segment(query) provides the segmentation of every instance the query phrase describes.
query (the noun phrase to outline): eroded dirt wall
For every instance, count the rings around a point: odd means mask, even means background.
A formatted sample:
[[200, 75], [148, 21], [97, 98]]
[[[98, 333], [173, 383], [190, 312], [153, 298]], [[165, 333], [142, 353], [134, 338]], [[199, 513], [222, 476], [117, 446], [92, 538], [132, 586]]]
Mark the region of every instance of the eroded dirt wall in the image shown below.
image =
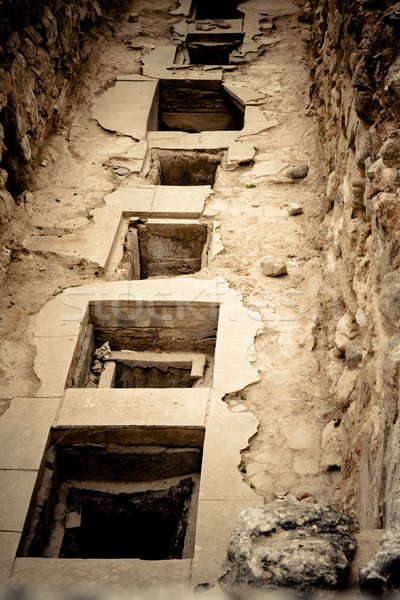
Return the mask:
[[[399, 202], [400, 168], [400, 38], [400, 3], [378, 0], [314, 0], [303, 7], [301, 19], [313, 23], [311, 45], [316, 57], [311, 87], [311, 110], [318, 115], [324, 142], [328, 186], [323, 207], [323, 226], [327, 239], [325, 257], [325, 282], [340, 308], [338, 317], [327, 322], [328, 336], [332, 343], [330, 372], [337, 399], [337, 433], [341, 439], [343, 481], [342, 494], [344, 510], [354, 514], [364, 529], [384, 528], [391, 538], [383, 545], [388, 561], [395, 560], [393, 535], [399, 535], [400, 509], [400, 433], [398, 420], [400, 344], [400, 206]], [[381, 556], [374, 565], [379, 574]], [[321, 302], [321, 313], [327, 310]]]
[[48, 136], [60, 123], [66, 110], [72, 87], [82, 67], [93, 54], [100, 50], [103, 40], [115, 31], [115, 22], [123, 16], [127, 4], [126, 0], [44, 0], [32, 2], [28, 0], [6, 0], [0, 2], [0, 238], [2, 242], [0, 252], [0, 280], [10, 257], [10, 246], [17, 242], [21, 223], [26, 222], [33, 213], [32, 198], [26, 192], [29, 188], [34, 171], [41, 159], [41, 152]]

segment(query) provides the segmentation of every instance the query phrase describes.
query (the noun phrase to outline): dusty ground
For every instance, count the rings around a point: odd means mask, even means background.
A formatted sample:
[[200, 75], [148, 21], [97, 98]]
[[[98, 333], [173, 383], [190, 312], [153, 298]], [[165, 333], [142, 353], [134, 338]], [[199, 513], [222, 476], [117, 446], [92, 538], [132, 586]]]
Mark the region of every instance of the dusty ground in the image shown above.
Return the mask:
[[[318, 295], [321, 285], [319, 231], [326, 177], [319, 164], [317, 122], [307, 110], [308, 70], [306, 48], [307, 25], [299, 24], [294, 14], [278, 20], [276, 33], [281, 41], [252, 63], [240, 67], [227, 76], [227, 80], [248, 84], [266, 94], [264, 110], [268, 117], [278, 119], [279, 125], [265, 133], [248, 139], [259, 151], [289, 164], [308, 162], [310, 169], [308, 177], [295, 183], [273, 183], [277, 178], [285, 180], [284, 174], [268, 176], [256, 181], [254, 188], [245, 188], [251, 182], [250, 167], [230, 172], [220, 171], [205, 213], [219, 222], [224, 251], [196, 276], [203, 278], [224, 277], [232, 287], [243, 294], [245, 305], [263, 315], [264, 329], [257, 339], [253, 352], [254, 364], [260, 371], [260, 382], [226, 399], [233, 411], [250, 410], [260, 419], [259, 432], [243, 455], [243, 475], [247, 483], [268, 500], [283, 494], [294, 494], [300, 498], [336, 504], [341, 471], [328, 471], [321, 468], [321, 434], [324, 427], [336, 414], [330, 398], [328, 376], [324, 368], [329, 350], [323, 340], [323, 323], [319, 322]], [[45, 154], [48, 165], [39, 168], [34, 193], [36, 200], [35, 211], [27, 234], [64, 234], [79, 228], [90, 227], [90, 210], [103, 204], [103, 197], [118, 186], [107, 159], [117, 140], [122, 149], [127, 141], [103, 130], [91, 117], [92, 100], [114, 81], [117, 73], [140, 73], [140, 57], [158, 42], [167, 42], [169, 26], [178, 20], [168, 15], [172, 3], [161, 0], [153, 10], [151, 0], [132, 2], [131, 11], [140, 10], [139, 23], [123, 22], [114, 39], [105, 46], [103, 54], [90, 63], [78, 84], [67, 118], [60, 132], [51, 139]], [[38, 387], [33, 370], [34, 349], [27, 333], [30, 316], [36, 313], [47, 300], [67, 287], [88, 283], [100, 277], [95, 265], [50, 254], [27, 252], [17, 246], [7, 275], [1, 301], [0, 410], [5, 411], [12, 398], [33, 395]], [[274, 279], [264, 277], [257, 263], [264, 254], [274, 254], [287, 261], [288, 275]], [[286, 209], [291, 202], [301, 203], [304, 215], [289, 218]]]

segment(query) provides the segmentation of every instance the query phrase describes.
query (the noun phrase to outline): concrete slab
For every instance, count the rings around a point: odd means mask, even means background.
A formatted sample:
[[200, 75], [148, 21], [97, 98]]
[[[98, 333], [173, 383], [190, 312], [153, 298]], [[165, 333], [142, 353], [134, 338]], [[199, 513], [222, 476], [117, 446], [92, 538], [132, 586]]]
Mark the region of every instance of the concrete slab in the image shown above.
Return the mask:
[[253, 161], [256, 154], [255, 146], [250, 143], [242, 142], [234, 142], [229, 145], [226, 162], [225, 168], [228, 170], [233, 170], [242, 164], [248, 163]]
[[167, 217], [165, 218], [177, 217], [191, 219], [199, 218], [203, 211], [206, 200], [211, 194], [213, 189], [208, 185], [206, 186], [157, 186], [151, 212], [152, 217]]
[[[46, 252], [51, 252], [73, 258], [82, 258], [102, 268], [106, 268], [109, 254], [115, 238], [117, 229], [117, 225], [111, 228], [94, 227], [86, 230], [80, 233], [66, 234], [61, 237], [55, 236], [31, 236], [24, 239], [24, 245], [28, 250]], [[108, 210], [104, 210], [106, 216], [110, 214]]]
[[155, 186], [149, 186], [145, 187], [120, 187], [114, 192], [106, 196], [105, 199], [106, 205], [125, 213], [131, 213], [140, 216], [145, 216], [149, 215], [153, 201], [156, 188]]
[[176, 150], [222, 150], [227, 149], [232, 142], [236, 141], [240, 132], [231, 130], [229, 131], [210, 131], [198, 133], [189, 133], [172, 131], [148, 132], [148, 138], [149, 147], [154, 148]]
[[266, 98], [265, 94], [257, 91], [248, 87], [243, 86], [236, 84], [229, 83], [224, 83], [223, 86], [226, 91], [234, 98], [237, 100], [244, 106], [248, 105], [253, 102], [263, 100]]
[[104, 129], [126, 135], [138, 140], [145, 140], [148, 126], [151, 117], [151, 113], [155, 97], [157, 90], [158, 82], [150, 80], [135, 81], [117, 81], [114, 87], [110, 88], [95, 101], [92, 112], [93, 116]]
[[37, 476], [37, 471], [21, 470], [0, 470], [0, 487], [1, 491], [0, 500], [0, 531], [18, 532], [22, 532]]
[[243, 500], [254, 501], [254, 491], [243, 481], [243, 477], [238, 468], [241, 460], [240, 451], [248, 447], [249, 439], [257, 433], [258, 421], [252, 413], [232, 413], [229, 408], [220, 398], [217, 394], [213, 394], [207, 424], [203, 456], [202, 474], [200, 488], [200, 500]]
[[35, 337], [35, 344], [37, 352], [34, 363], [34, 369], [37, 376], [41, 382], [41, 384], [34, 397], [41, 398], [54, 398], [61, 397], [64, 393], [68, 375], [77, 342], [77, 337], [52, 337]]
[[192, 586], [204, 583], [216, 584], [221, 566], [226, 557], [227, 547], [230, 537], [237, 523], [238, 517], [242, 510], [255, 506], [263, 505], [263, 499], [254, 495], [254, 501], [218, 501], [200, 500], [199, 504], [196, 535], [196, 544], [190, 581]]
[[48, 440], [50, 428], [53, 424], [60, 402], [59, 398], [16, 398], [11, 401], [10, 406], [0, 420], [0, 469], [39, 469]]
[[244, 127], [242, 131], [238, 134], [238, 139], [241, 139], [247, 136], [259, 134], [279, 125], [279, 123], [276, 119], [270, 120], [265, 117], [263, 113], [258, 107], [252, 106], [246, 106], [245, 116]]
[[144, 426], [204, 426], [210, 390], [206, 388], [178, 389], [71, 389], [67, 390], [57, 422], [57, 426], [119, 426], [133, 425]]
[[11, 532], [0, 532], [0, 585], [8, 583], [10, 577], [13, 564], [17, 550], [21, 535], [19, 533]]
[[39, 586], [48, 585], [73, 585], [82, 584], [86, 587], [91, 586], [98, 588], [109, 585], [130, 585], [135, 584], [146, 585], [173, 585], [175, 590], [177, 586], [188, 586], [191, 564], [191, 560], [148, 561], [129, 559], [77, 559], [27, 558], [17, 558], [14, 565], [11, 580], [12, 585], [35, 585]]

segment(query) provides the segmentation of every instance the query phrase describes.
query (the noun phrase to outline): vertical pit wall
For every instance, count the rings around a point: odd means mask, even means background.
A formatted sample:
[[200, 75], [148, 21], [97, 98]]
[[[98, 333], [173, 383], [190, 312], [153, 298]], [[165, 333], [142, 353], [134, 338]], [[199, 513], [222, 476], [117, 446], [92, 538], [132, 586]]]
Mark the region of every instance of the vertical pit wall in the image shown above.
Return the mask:
[[335, 301], [321, 306], [321, 316], [333, 310], [336, 318], [325, 319], [332, 360], [329, 368], [337, 411], [336, 425], [342, 448], [342, 509], [353, 514], [363, 529], [386, 529], [381, 549], [374, 559], [361, 573], [361, 583], [381, 587], [390, 586], [397, 559], [395, 547], [400, 535], [400, 472], [399, 468], [400, 434], [398, 415], [399, 399], [400, 325], [400, 233], [399, 229], [400, 143], [400, 40], [398, 34], [400, 4], [384, 1], [315, 0], [304, 5], [299, 19], [312, 24], [310, 43], [315, 59], [312, 76], [310, 113], [317, 114], [320, 123], [327, 171], [327, 191], [322, 203], [322, 226], [326, 234], [325, 259], [325, 282]]

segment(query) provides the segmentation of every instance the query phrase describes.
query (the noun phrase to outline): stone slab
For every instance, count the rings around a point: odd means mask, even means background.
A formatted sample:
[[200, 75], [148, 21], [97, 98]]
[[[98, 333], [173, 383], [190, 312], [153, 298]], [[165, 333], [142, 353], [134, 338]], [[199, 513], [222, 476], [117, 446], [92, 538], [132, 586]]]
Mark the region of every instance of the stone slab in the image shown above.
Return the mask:
[[15, 557], [21, 536], [19, 533], [11, 532], [0, 532], [0, 585], [8, 583], [11, 573], [12, 567]]
[[24, 246], [29, 250], [45, 252], [51, 252], [77, 259], [82, 258], [103, 268], [106, 267], [110, 249], [113, 244], [117, 230], [117, 226], [110, 228], [93, 227], [81, 233], [67, 234], [61, 237], [55, 236], [30, 236], [24, 239]]
[[48, 440], [50, 428], [53, 424], [60, 401], [59, 398], [16, 398], [11, 401], [10, 406], [0, 419], [0, 469], [39, 469]]
[[191, 133], [171, 131], [149, 132], [147, 137], [150, 148], [154, 148], [176, 150], [223, 150], [228, 148], [230, 144], [238, 138], [240, 131], [231, 130], [229, 131], [210, 131], [198, 133]]
[[37, 376], [41, 380], [41, 385], [35, 394], [35, 397], [57, 398], [62, 396], [64, 392], [71, 363], [75, 350], [77, 342], [77, 337], [55, 337], [35, 337], [35, 343], [37, 352], [34, 363], [34, 369]]
[[37, 476], [38, 471], [18, 470], [0, 470], [0, 531], [18, 532], [22, 532]]
[[229, 83], [224, 83], [223, 86], [226, 91], [234, 98], [240, 102], [244, 107], [251, 102], [253, 102], [265, 99], [265, 94], [252, 89], [248, 87], [241, 86], [236, 84]]
[[122, 187], [118, 188], [116, 191], [106, 196], [105, 201], [108, 207], [112, 207], [126, 213], [131, 213], [140, 216], [145, 216], [150, 213], [156, 187], [154, 186], [149, 186], [147, 187]]
[[138, 140], [144, 140], [146, 136], [148, 123], [155, 96], [157, 90], [158, 82], [150, 80], [141, 80], [139, 81], [118, 81], [114, 87], [110, 88], [95, 101], [93, 108], [92, 115], [104, 129], [126, 135]]
[[202, 472], [200, 488], [200, 500], [254, 500], [254, 491], [243, 481], [243, 477], [238, 468], [241, 460], [240, 451], [248, 447], [249, 440], [257, 432], [258, 422], [254, 415], [250, 413], [232, 413], [227, 405], [222, 401], [218, 395], [213, 394], [207, 424], [204, 446]]
[[129, 425], [146, 426], [182, 426], [204, 426], [210, 389], [204, 388], [177, 389], [71, 389], [67, 390], [56, 426], [125, 426]]
[[41, 586], [46, 585], [57, 586], [76, 585], [84, 582], [85, 588], [93, 586], [100, 589], [108, 585], [130, 585], [135, 584], [146, 585], [173, 585], [175, 590], [177, 585], [184, 586], [188, 585], [191, 565], [191, 560], [148, 561], [131, 559], [78, 559], [28, 558], [17, 558], [14, 565], [11, 580], [12, 585], [32, 585]]
[[153, 217], [160, 216], [170, 217], [180, 217], [188, 219], [192, 219], [199, 218], [203, 211], [206, 199], [212, 192], [211, 186], [157, 186], [152, 207], [151, 213]]
[[216, 584], [220, 568], [226, 556], [229, 539], [237, 523], [238, 517], [241, 511], [252, 506], [259, 506], [263, 505], [263, 499], [254, 495], [254, 501], [226, 501], [200, 500], [199, 505], [196, 534], [195, 551], [192, 568], [191, 581], [192, 586], [204, 583]]

